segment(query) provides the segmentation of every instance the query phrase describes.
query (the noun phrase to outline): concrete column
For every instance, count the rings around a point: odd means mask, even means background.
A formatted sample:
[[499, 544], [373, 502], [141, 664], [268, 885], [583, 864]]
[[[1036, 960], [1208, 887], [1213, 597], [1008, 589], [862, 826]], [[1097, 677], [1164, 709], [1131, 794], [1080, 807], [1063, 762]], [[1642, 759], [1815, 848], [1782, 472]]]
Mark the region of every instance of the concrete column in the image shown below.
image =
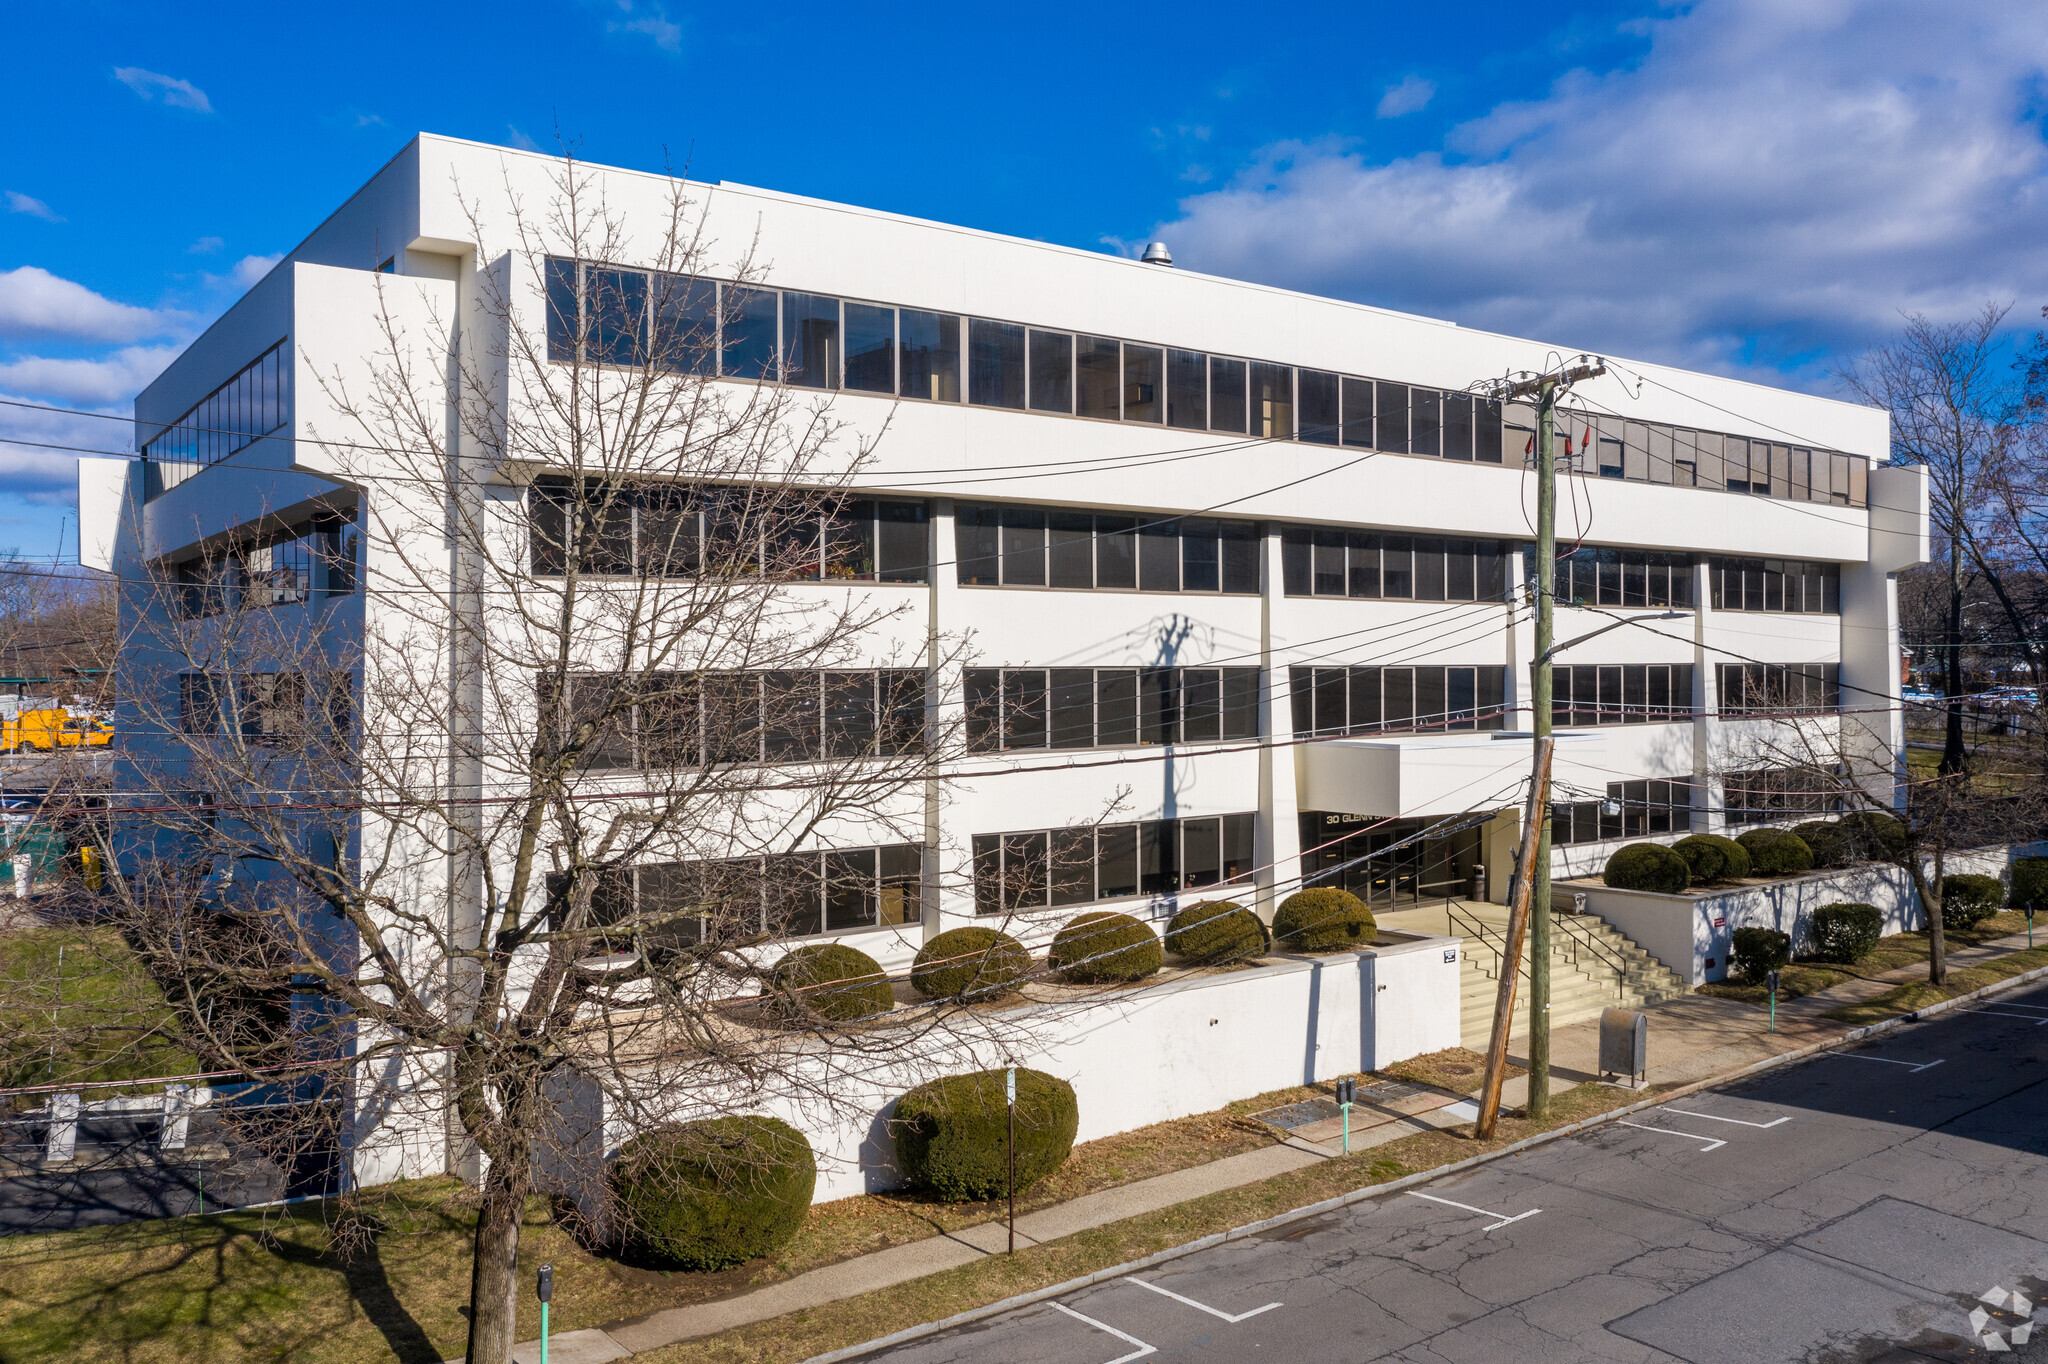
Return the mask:
[[1509, 554], [1510, 592], [1505, 617], [1505, 728], [1524, 732], [1533, 728], [1534, 718], [1529, 702], [1532, 680], [1530, 670], [1532, 660], [1525, 654], [1534, 633], [1517, 630], [1517, 614], [1524, 604], [1528, 569], [1527, 552], [1520, 547]]
[[1261, 611], [1261, 665], [1263, 681], [1259, 731], [1266, 741], [1260, 756], [1258, 784], [1258, 813], [1255, 836], [1255, 909], [1269, 922], [1280, 900], [1298, 886], [1301, 853], [1296, 764], [1287, 660], [1292, 651], [1276, 648], [1276, 633], [1281, 641], [1287, 640], [1281, 532], [1277, 524], [1264, 527]]
[[[927, 600], [927, 722], [937, 734], [960, 722], [964, 711], [964, 688], [958, 669], [942, 670], [946, 650], [945, 631], [957, 621], [958, 575], [954, 562], [955, 532], [955, 504], [951, 498], [937, 498], [932, 503], [928, 541], [929, 582]], [[924, 807], [926, 853], [921, 897], [927, 909], [921, 918], [925, 942], [949, 928], [962, 926], [975, 920], [971, 852], [971, 830], [954, 826], [946, 818], [945, 783], [935, 779], [926, 782]]]
[[1704, 560], [1693, 566], [1695, 613], [1695, 644], [1692, 707], [1694, 832], [1721, 832], [1724, 824], [1719, 780], [1713, 775], [1713, 714], [1718, 708], [1718, 691], [1714, 665], [1716, 657], [1707, 646], [1712, 621], [1711, 568]]
[[1900, 699], [1899, 628], [1896, 572], [1930, 560], [1927, 480], [1923, 468], [1873, 466], [1869, 480], [1868, 558], [1863, 562], [1841, 565], [1841, 629], [1840, 676], [1842, 684], [1844, 746], [1872, 771], [1867, 785], [1877, 797], [1902, 807], [1904, 799], [1905, 759], [1902, 704]]

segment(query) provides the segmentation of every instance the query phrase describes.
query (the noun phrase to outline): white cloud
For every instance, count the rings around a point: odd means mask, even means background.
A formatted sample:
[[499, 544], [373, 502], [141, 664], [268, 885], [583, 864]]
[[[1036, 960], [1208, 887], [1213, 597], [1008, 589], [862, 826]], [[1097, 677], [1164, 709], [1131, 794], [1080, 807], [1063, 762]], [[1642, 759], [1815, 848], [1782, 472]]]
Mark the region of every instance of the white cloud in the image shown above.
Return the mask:
[[2048, 70], [2048, 28], [2033, 9], [1991, 0], [1707, 0], [1648, 27], [1650, 47], [1640, 60], [1613, 72], [1568, 72], [1541, 99], [1505, 104], [1453, 131], [1445, 153], [1376, 161], [1343, 143], [1276, 144], [1222, 187], [1183, 199], [1179, 221], [1156, 228], [1185, 266], [1432, 314], [1561, 343], [1716, 367], [1739, 367], [1754, 337], [1762, 363], [1796, 368], [1856, 349], [1896, 327], [1899, 309], [1960, 316], [1988, 298], [2021, 299], [2023, 313], [2048, 299], [2048, 155], [2038, 118]]
[[507, 128], [510, 144], [516, 149], [532, 152], [538, 152], [542, 150], [539, 144], [516, 126], [508, 124]]
[[187, 109], [204, 115], [214, 112], [206, 94], [188, 81], [135, 67], [114, 68], [113, 76], [145, 100], [161, 99], [167, 106]]
[[[0, 405], [0, 487], [26, 501], [46, 505], [60, 505], [76, 495], [76, 465], [80, 450], [119, 453], [130, 449], [132, 426], [122, 413], [87, 416]], [[43, 395], [0, 391], [0, 397], [43, 402]]]
[[245, 290], [256, 285], [282, 258], [282, 253], [272, 253], [267, 255], [247, 255], [237, 262], [228, 277], [233, 284]]
[[224, 240], [217, 236], [203, 236], [192, 244], [188, 249], [188, 254], [211, 254], [220, 251], [225, 245]]
[[1436, 86], [1433, 82], [1411, 73], [1399, 83], [1386, 89], [1376, 108], [1376, 116], [1383, 119], [1398, 117], [1421, 110], [1427, 106], [1436, 92]]
[[12, 391], [33, 394], [38, 399], [74, 405], [124, 404], [156, 377], [181, 350], [176, 346], [129, 346], [97, 358], [51, 358], [31, 356], [0, 362], [0, 385]]
[[172, 334], [186, 327], [190, 320], [187, 314], [171, 310], [156, 310], [117, 302], [35, 266], [23, 266], [0, 272], [0, 336], [46, 335], [101, 342], [129, 342]]
[[628, 18], [606, 23], [607, 31], [633, 33], [648, 37], [659, 49], [673, 54], [681, 51], [682, 28], [679, 24], [669, 19], [663, 6], [659, 4], [637, 6], [635, 0], [617, 0], [617, 9]]
[[13, 191], [6, 191], [6, 198], [9, 212], [38, 218], [51, 223], [63, 223], [67, 219], [55, 213], [45, 202], [28, 195]]

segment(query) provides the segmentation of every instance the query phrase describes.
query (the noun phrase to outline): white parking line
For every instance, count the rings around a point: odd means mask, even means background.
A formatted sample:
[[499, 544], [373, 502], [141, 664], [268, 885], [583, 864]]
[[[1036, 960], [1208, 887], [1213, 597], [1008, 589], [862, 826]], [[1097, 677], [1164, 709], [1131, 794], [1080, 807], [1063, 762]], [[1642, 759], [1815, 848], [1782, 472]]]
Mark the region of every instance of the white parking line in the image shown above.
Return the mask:
[[1636, 1124], [1616, 1119], [1616, 1125], [1677, 1136], [1696, 1141], [1705, 1141], [1709, 1143], [1699, 1148], [1702, 1153], [1712, 1151], [1729, 1143], [1721, 1139], [1710, 1139], [1694, 1134]]
[[1274, 1302], [1241, 1314], [1233, 1315], [1186, 1297], [1153, 1283], [1131, 1277], [1128, 1281], [1230, 1323], [1234, 1324], [1282, 1306], [1281, 1302]]
[[1940, 1058], [1924, 1063], [1917, 1063], [1861, 1053], [1847, 1052], [1836, 1052], [1835, 1055], [1851, 1059], [1860, 1059], [1908, 1067], [1916, 1073], [1944, 1063], [1945, 1058]]
[[2022, 1013], [2001, 1009], [1969, 1009], [1962, 1012], [1977, 1014], [1985, 1014], [2018, 1018], [2032, 1022], [2037, 1026], [2048, 1025], [2048, 1017], [2042, 1017], [2027, 1013]]
[[1513, 1216], [1468, 1205], [1428, 1194], [1410, 1190], [1409, 1195], [1454, 1207], [1483, 1216], [1501, 1219], [1482, 1229], [1488, 1232], [1535, 1215], [1542, 1209], [1532, 1209], [1524, 1213]]
[[2048, 1014], [2048, 1007], [2027, 1005], [2023, 1003], [2000, 1001], [1998, 1007], [2006, 1009], [2022, 1010], [2037, 1013]]
[[1767, 1123], [1760, 1123], [1685, 1110], [1676, 1110], [1667, 1108], [1661, 1111], [1679, 1115], [1694, 1117], [1766, 1130], [1790, 1121], [1790, 1116], [1784, 1116]]
[[1058, 1302], [1053, 1302], [1050, 1306], [1086, 1324], [1112, 1335], [1125, 1342], [1139, 1347], [1134, 1351], [1107, 1362], [1107, 1364], [1126, 1364], [1156, 1353], [1156, 1348], [1134, 1337], [1080, 1313]]

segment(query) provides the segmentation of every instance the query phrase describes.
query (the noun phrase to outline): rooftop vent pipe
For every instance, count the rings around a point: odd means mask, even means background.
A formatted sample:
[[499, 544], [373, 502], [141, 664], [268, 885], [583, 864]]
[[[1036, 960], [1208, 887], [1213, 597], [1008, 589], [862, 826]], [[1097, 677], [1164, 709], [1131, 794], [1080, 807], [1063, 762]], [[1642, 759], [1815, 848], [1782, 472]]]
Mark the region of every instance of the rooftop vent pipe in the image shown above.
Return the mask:
[[1141, 257], [1141, 261], [1171, 268], [1173, 263], [1169, 249], [1163, 241], [1150, 241], [1145, 247]]

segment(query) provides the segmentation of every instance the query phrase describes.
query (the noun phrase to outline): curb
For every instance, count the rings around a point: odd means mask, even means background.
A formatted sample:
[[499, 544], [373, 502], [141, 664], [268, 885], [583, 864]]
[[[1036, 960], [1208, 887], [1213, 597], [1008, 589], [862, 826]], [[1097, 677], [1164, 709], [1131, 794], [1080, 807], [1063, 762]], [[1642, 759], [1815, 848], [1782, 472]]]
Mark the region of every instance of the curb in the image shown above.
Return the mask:
[[1359, 1203], [1395, 1194], [1567, 1137], [1669, 1102], [1838, 1049], [1935, 1017], [1968, 1003], [2048, 977], [2048, 967], [2041, 967], [1904, 1015], [1856, 1028], [1838, 1036], [1759, 1061], [1745, 1067], [1683, 1085], [1659, 1096], [1590, 1117], [1457, 1162], [1357, 1190], [1166, 1249], [1150, 1255], [861, 1343], [809, 1358], [802, 1364], [840, 1364], [1161, 1264], [1223, 1244]]

